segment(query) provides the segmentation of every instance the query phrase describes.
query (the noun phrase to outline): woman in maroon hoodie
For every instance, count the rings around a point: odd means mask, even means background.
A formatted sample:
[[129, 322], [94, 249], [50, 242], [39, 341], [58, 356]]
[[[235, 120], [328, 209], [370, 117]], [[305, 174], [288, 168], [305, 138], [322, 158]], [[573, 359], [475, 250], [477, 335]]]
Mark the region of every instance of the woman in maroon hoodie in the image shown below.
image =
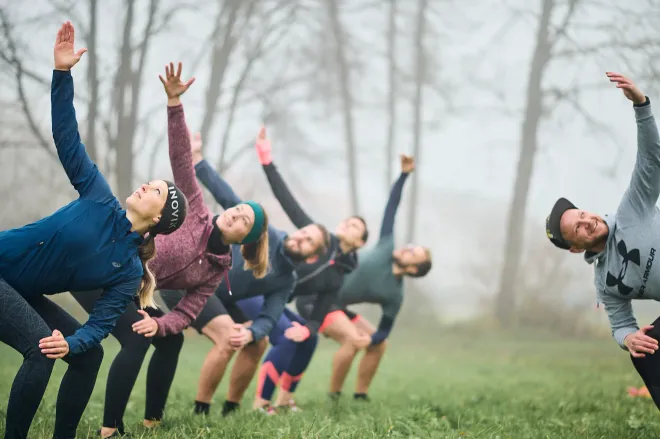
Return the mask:
[[[231, 244], [242, 244], [241, 251], [246, 262], [245, 269], [251, 269], [256, 278], [264, 277], [268, 267], [268, 219], [264, 210], [258, 203], [248, 201], [225, 211], [220, 215], [214, 215], [204, 204], [202, 191], [196, 179], [192, 158], [190, 139], [181, 103], [179, 98], [194, 81], [194, 77], [185, 83], [181, 81], [181, 62], [175, 74], [173, 63], [166, 67], [166, 78], [160, 77], [168, 97], [168, 132], [170, 160], [175, 183], [185, 195], [188, 201], [187, 217], [178, 231], [169, 235], [156, 238], [158, 253], [150, 264], [159, 288], [186, 290], [186, 294], [168, 314], [154, 308], [140, 309], [134, 305], [119, 319], [112, 333], [123, 346], [111, 365], [107, 382], [103, 426], [100, 432], [102, 437], [113, 437], [123, 433], [123, 415], [132, 389], [149, 346], [153, 343], [155, 351], [150, 362], [147, 378], [147, 396], [144, 425], [151, 428], [162, 420], [165, 404], [177, 364], [178, 355], [183, 343], [182, 332], [197, 316], [223, 279], [227, 279], [227, 270], [231, 264]], [[93, 294], [74, 293], [74, 297], [89, 311], [97, 297]]]

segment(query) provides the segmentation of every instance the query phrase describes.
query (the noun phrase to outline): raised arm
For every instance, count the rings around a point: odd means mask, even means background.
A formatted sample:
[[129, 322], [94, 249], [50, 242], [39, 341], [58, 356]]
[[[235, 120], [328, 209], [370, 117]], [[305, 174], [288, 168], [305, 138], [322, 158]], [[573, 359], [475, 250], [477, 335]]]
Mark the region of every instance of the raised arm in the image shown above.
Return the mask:
[[191, 148], [191, 142], [180, 97], [190, 86], [194, 81], [194, 77], [185, 83], [181, 81], [182, 64], [178, 63], [178, 70], [174, 72], [174, 64], [170, 62], [170, 65], [165, 67], [166, 77], [159, 76], [168, 97], [167, 107], [168, 115], [168, 136], [170, 163], [172, 168], [175, 185], [179, 187], [188, 200], [189, 209], [194, 212], [206, 212], [204, 204], [202, 191], [196, 179]]
[[117, 320], [126, 310], [128, 304], [133, 300], [141, 282], [141, 278], [137, 277], [123, 282], [105, 290], [101, 296], [95, 303], [86, 323], [72, 335], [66, 338], [69, 348], [69, 353], [73, 355], [81, 353], [101, 343], [102, 340], [106, 338], [113, 329]]
[[51, 92], [51, 110], [52, 132], [58, 156], [71, 183], [82, 198], [89, 199], [100, 202], [107, 202], [115, 200], [108, 183], [88, 155], [79, 135], [75, 111], [73, 103], [74, 91], [73, 79], [70, 70], [80, 59], [87, 49], [81, 49], [74, 54], [74, 29], [70, 22], [66, 22], [58, 32], [54, 50], [55, 68], [52, 75]]
[[270, 140], [266, 136], [266, 129], [262, 127], [257, 137], [256, 143], [256, 147], [259, 159], [262, 165], [273, 193], [292, 223], [298, 228], [304, 227], [314, 222], [304, 211], [298, 203], [292, 194], [272, 161]]
[[615, 82], [618, 88], [622, 89], [625, 96], [633, 102], [637, 126], [637, 156], [630, 183], [623, 197], [617, 212], [617, 219], [624, 223], [636, 222], [653, 211], [660, 195], [660, 138], [649, 100], [628, 78], [616, 73], [608, 73], [611, 82]]
[[196, 175], [205, 187], [210, 191], [214, 198], [224, 209], [228, 209], [236, 205], [241, 203], [241, 200], [226, 181], [220, 176], [206, 160], [202, 160], [195, 165]]
[[396, 213], [399, 205], [404, 184], [408, 176], [414, 169], [414, 162], [413, 158], [409, 156], [401, 155], [401, 167], [402, 171], [399, 177], [392, 187], [388, 201], [385, 210], [382, 222], [380, 234], [381, 239], [393, 234]]

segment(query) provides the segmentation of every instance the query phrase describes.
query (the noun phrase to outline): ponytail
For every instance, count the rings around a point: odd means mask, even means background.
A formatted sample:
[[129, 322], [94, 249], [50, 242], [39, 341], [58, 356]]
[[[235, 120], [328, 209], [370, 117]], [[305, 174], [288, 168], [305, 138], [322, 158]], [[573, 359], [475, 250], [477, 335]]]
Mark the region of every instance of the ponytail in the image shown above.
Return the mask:
[[141, 260], [143, 269], [143, 274], [138, 292], [139, 300], [141, 308], [150, 307], [157, 308], [153, 298], [156, 282], [155, 277], [148, 266], [148, 262], [154, 258], [156, 254], [155, 235], [149, 234], [138, 248], [138, 254]]
[[245, 261], [244, 268], [246, 270], [252, 270], [253, 275], [256, 279], [260, 279], [266, 276], [269, 266], [269, 250], [268, 227], [268, 218], [264, 210], [264, 219], [259, 239], [255, 242], [245, 244], [241, 246], [241, 253]]

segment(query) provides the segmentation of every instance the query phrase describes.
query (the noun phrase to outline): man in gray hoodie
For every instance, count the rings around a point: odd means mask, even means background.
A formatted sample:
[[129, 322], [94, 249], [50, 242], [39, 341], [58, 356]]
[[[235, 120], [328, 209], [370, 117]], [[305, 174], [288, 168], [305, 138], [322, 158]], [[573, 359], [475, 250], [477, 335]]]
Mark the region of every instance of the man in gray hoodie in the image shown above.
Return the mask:
[[614, 338], [622, 348], [630, 353], [633, 364], [644, 381], [656, 405], [660, 408], [660, 355], [655, 357], [660, 337], [660, 318], [652, 324], [639, 328], [632, 310], [631, 299], [645, 299], [660, 300], [660, 263], [655, 262], [656, 249], [660, 249], [660, 211], [656, 205], [660, 194], [660, 138], [649, 100], [629, 79], [617, 73], [608, 72], [607, 76], [633, 103], [636, 118], [638, 151], [630, 183], [615, 213], [604, 217], [579, 209], [565, 198], [559, 198], [546, 221], [546, 233], [551, 242], [556, 246], [574, 253], [583, 253], [587, 263], [595, 264], [594, 273], [598, 302], [605, 306]]

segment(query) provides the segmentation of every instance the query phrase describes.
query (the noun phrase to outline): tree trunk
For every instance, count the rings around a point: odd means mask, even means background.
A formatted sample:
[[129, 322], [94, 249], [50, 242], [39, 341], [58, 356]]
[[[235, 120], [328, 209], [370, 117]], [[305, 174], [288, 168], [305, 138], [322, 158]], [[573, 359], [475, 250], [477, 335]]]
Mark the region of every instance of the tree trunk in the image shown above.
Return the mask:
[[115, 105], [117, 114], [113, 145], [116, 154], [115, 169], [117, 188], [117, 196], [119, 200], [124, 200], [133, 190], [132, 180], [133, 176], [133, 164], [132, 143], [128, 142], [130, 138], [127, 131], [128, 114], [127, 96], [129, 92], [128, 88], [131, 84], [132, 68], [132, 34], [134, 18], [134, 0], [126, 0], [126, 14], [124, 24], [122, 46], [120, 50], [120, 63], [115, 82], [116, 101]]
[[536, 41], [536, 45], [531, 64], [528, 82], [525, 116], [521, 129], [521, 146], [512, 199], [508, 214], [503, 267], [501, 272], [499, 289], [496, 300], [495, 308], [496, 318], [503, 327], [511, 326], [516, 304], [515, 289], [518, 270], [524, 241], [526, 208], [530, 184], [532, 176], [535, 154], [537, 150], [537, 134], [542, 115], [543, 104], [542, 83], [544, 74], [551, 57], [551, 47], [549, 39], [549, 31], [552, 12], [555, 5], [554, 0], [543, 0]]
[[338, 75], [343, 113], [347, 160], [349, 175], [350, 204], [353, 214], [359, 214], [359, 198], [357, 182], [358, 178], [357, 169], [356, 149], [354, 140], [353, 111], [354, 103], [350, 88], [351, 80], [350, 70], [347, 61], [345, 51], [345, 39], [339, 15], [339, 8], [336, 0], [327, 0], [330, 22], [335, 42], [335, 58], [338, 68]]
[[229, 0], [228, 2], [224, 2], [216, 21], [216, 25], [212, 35], [214, 35], [212, 52], [210, 57], [211, 69], [208, 86], [205, 95], [205, 108], [200, 131], [203, 141], [207, 140], [213, 124], [215, 120], [217, 105], [221, 97], [222, 87], [227, 69], [229, 65], [230, 57], [235, 47], [236, 39], [233, 32], [238, 12], [241, 6], [240, 0]]
[[[424, 38], [426, 27], [426, 11], [429, 0], [420, 0], [416, 23], [415, 50], [416, 55], [415, 68], [416, 72], [415, 77], [414, 115], [413, 136], [413, 156], [418, 164], [421, 160], [423, 106], [423, 89], [425, 82], [426, 61], [425, 56]], [[407, 242], [413, 242], [415, 237], [415, 228], [417, 208], [418, 186], [418, 181], [419, 171], [413, 173], [412, 178], [412, 182], [408, 223]]]
[[396, 3], [397, 0], [390, 0], [389, 17], [387, 40], [387, 47], [389, 71], [389, 75], [388, 80], [389, 84], [388, 99], [388, 130], [386, 148], [386, 170], [385, 185], [386, 193], [388, 193], [392, 184], [394, 155], [394, 148], [396, 132], [397, 113], [396, 110], [397, 95], [396, 82], [396, 16], [397, 12]]
[[96, 132], [96, 124], [98, 115], [99, 87], [97, 56], [97, 4], [97, 0], [89, 0], [89, 31], [87, 45], [88, 50], [87, 54], [88, 58], [87, 62], [88, 66], [88, 82], [89, 100], [87, 118], [87, 129], [85, 141], [86, 149], [92, 161], [97, 162], [98, 158]]

